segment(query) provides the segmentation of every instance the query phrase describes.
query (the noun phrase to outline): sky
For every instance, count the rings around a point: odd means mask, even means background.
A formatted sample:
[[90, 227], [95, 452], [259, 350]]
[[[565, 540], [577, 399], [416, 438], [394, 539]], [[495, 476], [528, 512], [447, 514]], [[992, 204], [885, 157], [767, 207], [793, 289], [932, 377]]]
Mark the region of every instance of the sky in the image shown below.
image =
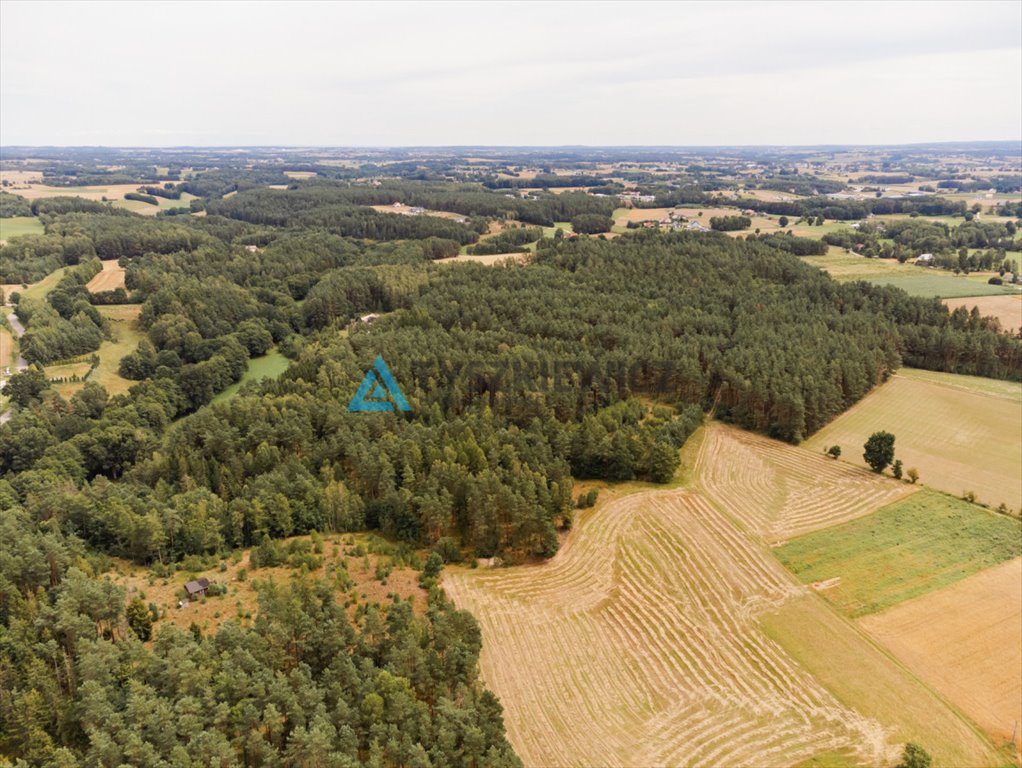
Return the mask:
[[0, 145], [152, 146], [743, 145], [889, 144], [944, 141], [1022, 140], [1022, 2], [777, 2], [362, 3], [298, 2], [52, 2], [0, 1]]

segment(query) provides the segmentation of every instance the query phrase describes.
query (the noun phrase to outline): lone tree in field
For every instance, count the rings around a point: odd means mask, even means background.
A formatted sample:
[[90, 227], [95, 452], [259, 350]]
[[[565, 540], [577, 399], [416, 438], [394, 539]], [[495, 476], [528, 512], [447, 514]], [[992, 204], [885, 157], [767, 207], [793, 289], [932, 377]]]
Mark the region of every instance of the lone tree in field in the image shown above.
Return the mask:
[[872, 434], [865, 443], [863, 457], [866, 463], [872, 468], [874, 472], [881, 473], [894, 460], [894, 453], [895, 435], [881, 430]]
[[930, 768], [932, 761], [931, 756], [919, 745], [912, 742], [908, 742], [903, 749], [902, 757], [900, 762], [895, 768]]
[[893, 477], [898, 480], [902, 479], [903, 469], [903, 465], [902, 460], [898, 459], [893, 462], [892, 471]]
[[841, 449], [839, 445], [834, 445], [827, 450], [827, 454], [833, 458], [838, 459], [841, 455]]
[[919, 477], [919, 473], [916, 468], [912, 467], [907, 470], [907, 476], [909, 481], [914, 484], [918, 481]]

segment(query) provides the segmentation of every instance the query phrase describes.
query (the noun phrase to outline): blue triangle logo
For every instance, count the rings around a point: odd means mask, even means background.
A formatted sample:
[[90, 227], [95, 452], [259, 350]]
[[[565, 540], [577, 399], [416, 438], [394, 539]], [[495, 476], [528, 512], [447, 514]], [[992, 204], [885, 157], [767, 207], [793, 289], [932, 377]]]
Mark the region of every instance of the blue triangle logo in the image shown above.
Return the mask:
[[348, 412], [389, 411], [399, 410], [407, 412], [412, 410], [382, 357], [378, 355], [375, 359], [372, 367], [365, 375], [358, 390], [348, 405]]

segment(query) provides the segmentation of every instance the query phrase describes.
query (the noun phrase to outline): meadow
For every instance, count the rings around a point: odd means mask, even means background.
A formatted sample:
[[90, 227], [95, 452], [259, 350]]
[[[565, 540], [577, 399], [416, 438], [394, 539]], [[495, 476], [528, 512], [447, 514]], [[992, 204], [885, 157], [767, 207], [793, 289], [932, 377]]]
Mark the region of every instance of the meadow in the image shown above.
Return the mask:
[[979, 571], [1022, 555], [1022, 525], [1019, 521], [935, 491], [925, 490], [865, 517], [794, 539], [773, 550], [781, 562], [804, 583], [813, 585], [825, 599], [850, 618], [875, 613], [957, 582]]
[[231, 385], [215, 396], [212, 402], [221, 402], [229, 399], [237, 394], [245, 383], [261, 380], [265, 378], [275, 378], [286, 370], [290, 361], [276, 349], [273, 349], [263, 356], [252, 358], [248, 361], [248, 366], [240, 381]]
[[954, 495], [974, 492], [979, 501], [995, 506], [1003, 503], [1013, 510], [1022, 509], [1022, 478], [1019, 473], [1022, 460], [1022, 384], [902, 368], [898, 373], [805, 442], [804, 447], [822, 453], [828, 446], [839, 445], [842, 449], [842, 459], [863, 466], [862, 447], [871, 433], [882, 429], [896, 436], [895, 456], [904, 462], [904, 469], [917, 468], [922, 483]]
[[15, 237], [32, 234], [44, 234], [44, 228], [40, 220], [32, 215], [22, 217], [0, 218], [0, 240], [5, 242]]
[[1000, 296], [1018, 293], [1017, 287], [989, 285], [986, 281], [989, 276], [956, 276], [946, 271], [916, 266], [910, 263], [900, 264], [896, 260], [867, 258], [831, 245], [826, 256], [813, 256], [801, 257], [804, 262], [824, 270], [840, 282], [863, 280], [880, 285], [891, 285], [902, 288], [912, 296], [952, 298], [978, 296]]

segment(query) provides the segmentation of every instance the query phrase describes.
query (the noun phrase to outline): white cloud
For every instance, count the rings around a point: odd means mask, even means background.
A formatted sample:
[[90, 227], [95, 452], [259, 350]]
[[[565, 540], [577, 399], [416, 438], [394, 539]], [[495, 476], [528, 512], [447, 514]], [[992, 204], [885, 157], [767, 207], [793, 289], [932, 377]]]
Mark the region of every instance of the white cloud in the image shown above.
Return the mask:
[[288, 144], [374, 145], [450, 144], [756, 144], [865, 143], [1018, 138], [1022, 135], [1022, 4], [1016, 2], [920, 3], [187, 3], [29, 3], [6, 0], [0, 5], [0, 144]]

